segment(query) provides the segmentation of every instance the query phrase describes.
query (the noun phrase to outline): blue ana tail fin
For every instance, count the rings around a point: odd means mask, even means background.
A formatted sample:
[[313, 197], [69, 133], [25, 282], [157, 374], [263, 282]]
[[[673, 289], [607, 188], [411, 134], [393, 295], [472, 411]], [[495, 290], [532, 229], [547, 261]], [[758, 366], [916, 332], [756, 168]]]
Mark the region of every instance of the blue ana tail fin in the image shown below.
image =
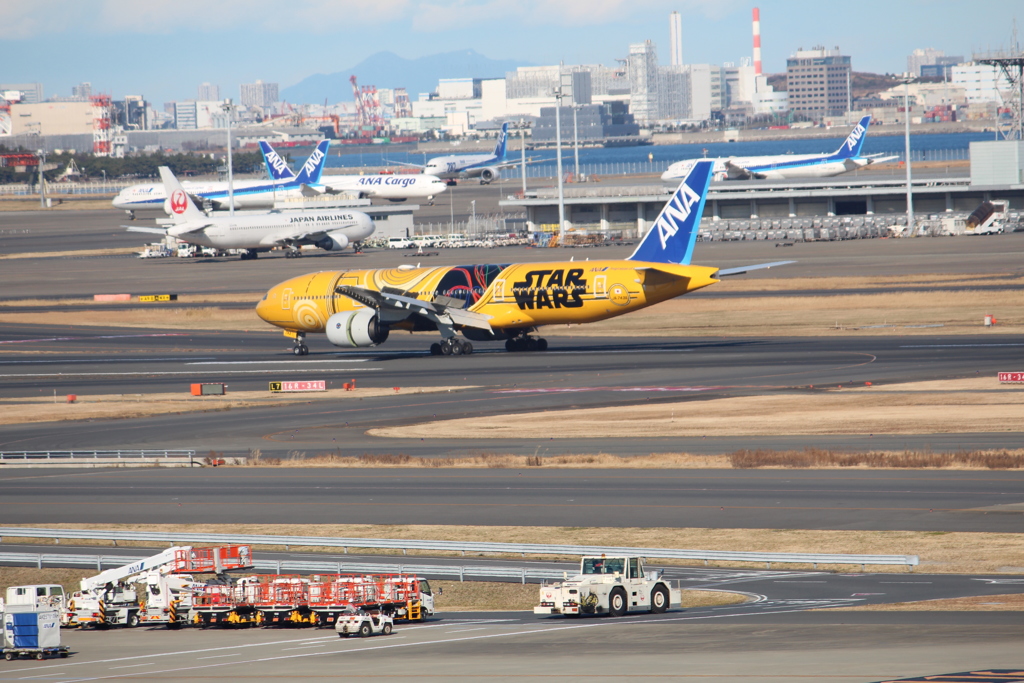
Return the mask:
[[296, 177], [294, 173], [290, 168], [285, 160], [274, 150], [270, 144], [262, 139], [259, 144], [268, 173], [273, 180], [292, 180]]
[[314, 184], [319, 183], [326, 160], [329, 147], [331, 141], [325, 139], [320, 142], [310, 156], [303, 165], [296, 177], [296, 181], [305, 184]]
[[504, 122], [502, 126], [494, 152], [495, 160], [504, 161], [506, 154], [506, 147], [508, 126], [508, 122]]
[[652, 227], [635, 251], [627, 260], [657, 263], [668, 263], [686, 265], [690, 263], [708, 189], [713, 172], [714, 160], [699, 160], [694, 165], [675, 193], [662, 210]]
[[871, 118], [868, 114], [862, 118], [837, 151], [833, 155], [833, 159], [844, 159], [860, 156], [861, 150], [864, 143]]

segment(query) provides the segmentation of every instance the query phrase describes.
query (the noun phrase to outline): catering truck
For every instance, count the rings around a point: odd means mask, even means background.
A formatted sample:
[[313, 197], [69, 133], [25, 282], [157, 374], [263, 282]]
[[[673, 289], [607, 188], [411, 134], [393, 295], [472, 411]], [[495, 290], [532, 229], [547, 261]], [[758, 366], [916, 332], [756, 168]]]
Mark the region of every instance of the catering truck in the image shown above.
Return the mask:
[[534, 613], [541, 615], [564, 615], [603, 614], [616, 617], [631, 611], [645, 611], [653, 613], [661, 613], [681, 603], [681, 590], [670, 586], [669, 582], [662, 578], [660, 570], [645, 570], [643, 557], [626, 557], [586, 556], [581, 558], [580, 573], [572, 577], [566, 576], [563, 581], [550, 584], [544, 583], [540, 589], [540, 604], [534, 608]]

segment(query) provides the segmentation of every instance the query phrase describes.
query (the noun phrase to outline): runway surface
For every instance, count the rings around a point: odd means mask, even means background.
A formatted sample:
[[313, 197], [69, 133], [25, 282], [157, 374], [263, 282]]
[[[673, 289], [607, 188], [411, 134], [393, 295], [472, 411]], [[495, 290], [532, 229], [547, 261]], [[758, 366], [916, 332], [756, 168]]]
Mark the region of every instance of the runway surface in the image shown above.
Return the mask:
[[7, 523], [41, 525], [72, 520], [83, 523], [204, 523], [214, 519], [226, 523], [312, 523], [528, 525], [537, 526], [837, 529], [1019, 532], [1024, 518], [1024, 472], [716, 470], [385, 469], [141, 469], [105, 470], [0, 470], [0, 514]]
[[[74, 652], [65, 660], [11, 662], [0, 668], [0, 680], [88, 681], [113, 679], [215, 681], [250, 679], [284, 681], [339, 679], [407, 680], [410, 676], [430, 680], [520, 680], [527, 677], [549, 680], [619, 680], [639, 676], [677, 680], [752, 680], [775, 683], [806, 679], [825, 682], [862, 683], [974, 670], [1021, 670], [1019, 644], [1024, 632], [1019, 613], [881, 613], [805, 612], [791, 607], [742, 616], [706, 610], [671, 611], [665, 614], [569, 620], [512, 613], [453, 613], [420, 625], [399, 625], [392, 636], [341, 639], [329, 631], [255, 630], [214, 631], [149, 629], [67, 632], [64, 639]], [[1022, 678], [1005, 677], [993, 679], [1009, 683]]]

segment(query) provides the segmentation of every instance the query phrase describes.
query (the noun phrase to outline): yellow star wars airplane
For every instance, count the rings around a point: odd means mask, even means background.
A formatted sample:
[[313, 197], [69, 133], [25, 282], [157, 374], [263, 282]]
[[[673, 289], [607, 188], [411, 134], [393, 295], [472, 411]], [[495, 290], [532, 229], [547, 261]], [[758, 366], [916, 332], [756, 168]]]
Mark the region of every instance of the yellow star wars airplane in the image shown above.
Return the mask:
[[443, 339], [429, 348], [433, 355], [460, 355], [472, 353], [471, 341], [504, 340], [507, 351], [546, 350], [547, 341], [529, 335], [542, 325], [590, 323], [635, 311], [716, 283], [719, 277], [792, 262], [786, 261], [724, 270], [690, 263], [714, 162], [703, 161], [696, 163], [633, 254], [625, 260], [458, 266], [424, 268], [408, 266], [386, 269], [321, 272], [293, 278], [272, 288], [255, 308], [260, 319], [279, 327], [295, 341], [294, 355], [307, 355], [306, 334], [325, 333], [332, 344], [344, 347], [370, 347], [385, 343], [392, 329], [411, 331], [439, 331]]

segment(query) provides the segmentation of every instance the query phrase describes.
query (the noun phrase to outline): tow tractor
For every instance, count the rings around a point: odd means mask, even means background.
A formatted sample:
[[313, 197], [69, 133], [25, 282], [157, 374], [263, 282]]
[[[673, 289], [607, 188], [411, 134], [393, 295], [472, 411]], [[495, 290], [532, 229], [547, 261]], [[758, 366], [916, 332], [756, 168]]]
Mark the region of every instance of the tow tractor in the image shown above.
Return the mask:
[[628, 557], [585, 556], [581, 558], [580, 573], [570, 578], [567, 574], [563, 581], [551, 584], [544, 583], [540, 589], [540, 604], [534, 608], [534, 613], [541, 615], [561, 615], [604, 614], [615, 617], [623, 615], [630, 611], [647, 611], [653, 613], [661, 613], [681, 603], [681, 589], [671, 587], [658, 570], [645, 570], [643, 557]]
[[363, 637], [380, 634], [390, 635], [393, 629], [394, 619], [380, 610], [366, 606], [360, 609], [350, 608], [338, 615], [335, 624], [335, 629], [339, 636], [345, 638], [356, 634]]

